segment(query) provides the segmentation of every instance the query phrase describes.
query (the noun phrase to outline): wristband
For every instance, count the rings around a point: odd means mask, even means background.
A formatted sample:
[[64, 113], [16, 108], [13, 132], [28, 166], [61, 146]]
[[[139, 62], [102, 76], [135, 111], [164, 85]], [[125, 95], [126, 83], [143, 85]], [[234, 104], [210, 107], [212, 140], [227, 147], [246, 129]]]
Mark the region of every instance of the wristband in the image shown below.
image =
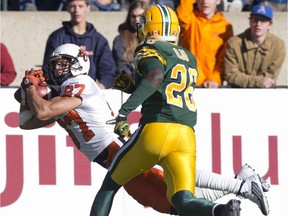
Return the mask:
[[26, 92], [27, 88], [31, 86], [31, 85], [35, 85], [31, 82], [28, 83], [23, 85], [22, 87], [25, 92]]

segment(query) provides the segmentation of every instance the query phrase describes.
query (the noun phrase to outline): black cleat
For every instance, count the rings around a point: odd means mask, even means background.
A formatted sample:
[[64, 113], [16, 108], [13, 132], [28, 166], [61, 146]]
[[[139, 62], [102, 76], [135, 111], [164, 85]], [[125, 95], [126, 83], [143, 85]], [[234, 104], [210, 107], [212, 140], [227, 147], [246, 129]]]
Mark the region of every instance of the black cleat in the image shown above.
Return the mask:
[[240, 204], [241, 202], [239, 200], [233, 199], [231, 200], [230, 201], [226, 203], [222, 211], [221, 216], [240, 216]]

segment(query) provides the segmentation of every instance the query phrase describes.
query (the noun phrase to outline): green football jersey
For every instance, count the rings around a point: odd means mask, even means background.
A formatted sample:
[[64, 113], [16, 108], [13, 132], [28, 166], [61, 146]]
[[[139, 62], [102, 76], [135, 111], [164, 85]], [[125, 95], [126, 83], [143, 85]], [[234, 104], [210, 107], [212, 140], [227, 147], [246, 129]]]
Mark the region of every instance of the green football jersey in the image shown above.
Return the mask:
[[[136, 77], [136, 86], [142, 78], [145, 73], [150, 69], [154, 67], [153, 64], [149, 64], [149, 58], [157, 58], [163, 64], [164, 72], [164, 80], [160, 86], [154, 94], [144, 101], [141, 111], [142, 117], [139, 123], [160, 122], [172, 122], [184, 124], [193, 128], [197, 120], [197, 111], [196, 106], [193, 100], [193, 95], [198, 74], [197, 69], [196, 60], [190, 51], [171, 43], [149, 39], [135, 49], [134, 62], [137, 70]], [[160, 67], [158, 66], [155, 65], [155, 69]], [[145, 64], [141, 64], [141, 62], [145, 62]]]

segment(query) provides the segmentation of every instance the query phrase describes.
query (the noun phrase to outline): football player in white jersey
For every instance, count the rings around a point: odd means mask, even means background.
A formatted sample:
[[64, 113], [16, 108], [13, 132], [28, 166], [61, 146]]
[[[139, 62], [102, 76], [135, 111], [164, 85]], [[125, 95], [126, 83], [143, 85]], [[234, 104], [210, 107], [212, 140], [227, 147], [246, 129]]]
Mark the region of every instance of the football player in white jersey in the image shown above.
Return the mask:
[[[42, 80], [33, 76], [33, 69], [27, 72], [21, 84], [27, 98], [28, 104], [21, 104], [20, 109], [20, 128], [25, 129], [33, 129], [45, 126], [57, 121], [59, 125], [66, 130], [77, 148], [86, 155], [89, 160], [97, 163], [105, 168], [110, 165], [114, 156], [123, 144], [124, 139], [118, 138], [113, 132], [113, 128], [105, 122], [113, 117], [112, 112], [102, 92], [97, 85], [94, 80], [87, 75], [89, 70], [90, 64], [86, 54], [79, 46], [72, 44], [64, 44], [55, 49], [50, 59], [50, 76], [59, 92], [59, 96], [54, 97], [50, 100], [46, 100], [39, 96], [37, 92], [36, 87]], [[230, 178], [206, 171], [202, 170], [197, 170], [196, 189], [196, 197], [209, 199], [213, 201], [222, 197], [226, 194], [233, 193], [249, 199], [257, 204], [264, 215], [268, 213], [269, 209], [266, 197], [257, 197], [251, 186], [252, 184], [257, 185], [258, 190], [263, 191], [268, 191], [269, 187], [268, 183], [259, 177], [251, 167], [244, 165], [235, 178]], [[149, 206], [162, 213], [173, 214], [177, 215], [176, 211], [169, 203], [166, 197], [166, 184], [164, 183], [162, 170], [156, 168], [152, 168], [129, 181], [124, 187], [127, 192], [142, 205]], [[32, 115], [27, 115], [27, 110], [31, 110]], [[263, 192], [259, 194], [263, 196]]]

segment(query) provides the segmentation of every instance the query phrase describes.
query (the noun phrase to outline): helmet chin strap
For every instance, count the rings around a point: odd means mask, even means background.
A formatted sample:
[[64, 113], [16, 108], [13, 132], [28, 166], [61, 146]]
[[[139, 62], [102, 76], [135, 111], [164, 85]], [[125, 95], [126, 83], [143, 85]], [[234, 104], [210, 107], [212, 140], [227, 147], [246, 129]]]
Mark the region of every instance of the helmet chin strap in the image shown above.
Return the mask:
[[141, 41], [140, 36], [140, 32], [139, 32], [141, 28], [141, 24], [140, 23], [136, 23], [136, 34], [138, 42], [139, 43], [141, 43], [140, 39]]
[[175, 42], [175, 43], [177, 46], [179, 42], [180, 32], [181, 30], [179, 25], [178, 27], [178, 33], [177, 38]]

